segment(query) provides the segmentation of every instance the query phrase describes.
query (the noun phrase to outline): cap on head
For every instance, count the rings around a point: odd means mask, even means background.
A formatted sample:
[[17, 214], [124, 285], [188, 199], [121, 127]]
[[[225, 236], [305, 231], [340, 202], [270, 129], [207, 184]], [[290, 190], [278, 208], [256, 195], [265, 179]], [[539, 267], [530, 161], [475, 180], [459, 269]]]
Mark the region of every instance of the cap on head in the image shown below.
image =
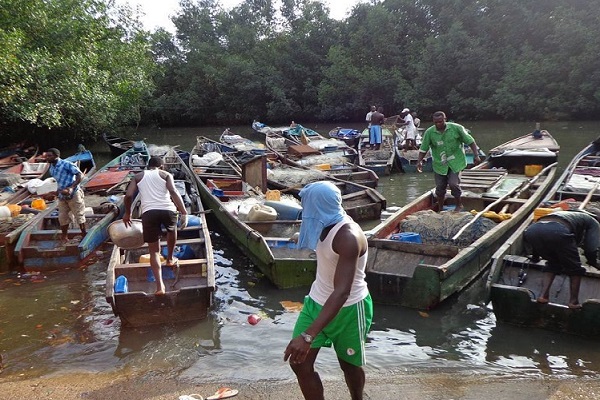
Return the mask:
[[402, 111], [402, 113], [409, 113], [410, 112], [409, 108], [404, 108]]

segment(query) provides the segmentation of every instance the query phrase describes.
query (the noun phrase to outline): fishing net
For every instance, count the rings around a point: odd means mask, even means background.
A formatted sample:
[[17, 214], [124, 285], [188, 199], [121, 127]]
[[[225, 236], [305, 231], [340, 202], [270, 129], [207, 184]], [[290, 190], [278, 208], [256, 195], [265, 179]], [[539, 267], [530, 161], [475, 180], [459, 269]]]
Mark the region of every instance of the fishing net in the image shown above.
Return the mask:
[[11, 186], [15, 185], [19, 182], [21, 178], [19, 174], [9, 173], [3, 173], [1, 174], [0, 175], [0, 187]]
[[342, 165], [347, 163], [348, 159], [343, 156], [337, 156], [329, 154], [330, 155], [314, 155], [305, 157], [299, 162], [303, 165], [308, 166], [320, 165], [323, 164], [338, 165]]
[[311, 170], [293, 169], [284, 165], [280, 165], [276, 168], [267, 170], [268, 175], [268, 179], [279, 183], [287, 187], [303, 187], [309, 183], [325, 179], [324, 178], [324, 174], [317, 170]]
[[456, 241], [452, 240], [453, 236], [464, 226], [470, 222], [474, 217], [470, 212], [447, 212], [437, 213], [430, 210], [416, 212], [400, 222], [400, 230], [403, 232], [414, 232], [419, 234], [423, 243], [432, 244], [457, 245], [460, 247], [466, 247], [475, 241], [496, 226], [496, 223], [487, 218], [479, 218], [462, 233]]
[[390, 151], [388, 150], [363, 150], [362, 155], [364, 160], [375, 160], [379, 161], [388, 160], [390, 157]]
[[14, 217], [9, 217], [0, 219], [0, 234], [6, 234], [18, 228], [31, 219], [36, 215], [34, 214], [20, 214]]
[[268, 137], [267, 136], [266, 140], [268, 147], [274, 150], [279, 151], [286, 151], [287, 149], [285, 138], [281, 137], [274, 138]]

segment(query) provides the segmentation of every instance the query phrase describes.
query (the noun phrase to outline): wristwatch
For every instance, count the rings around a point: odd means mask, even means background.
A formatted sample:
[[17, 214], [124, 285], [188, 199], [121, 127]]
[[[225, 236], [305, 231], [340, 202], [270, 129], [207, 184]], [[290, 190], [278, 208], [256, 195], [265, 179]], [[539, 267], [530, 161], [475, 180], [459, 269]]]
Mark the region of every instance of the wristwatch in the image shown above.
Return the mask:
[[313, 341], [313, 337], [305, 332], [300, 333], [300, 334], [306, 343], [311, 344]]

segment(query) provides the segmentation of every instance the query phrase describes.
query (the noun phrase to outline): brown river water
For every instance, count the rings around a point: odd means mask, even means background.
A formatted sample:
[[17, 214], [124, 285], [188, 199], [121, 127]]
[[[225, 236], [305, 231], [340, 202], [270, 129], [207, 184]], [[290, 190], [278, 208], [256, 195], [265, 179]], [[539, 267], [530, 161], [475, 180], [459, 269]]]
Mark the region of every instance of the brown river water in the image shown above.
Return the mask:
[[[291, 370], [283, 361], [283, 352], [289, 340], [297, 314], [285, 311], [280, 301], [301, 301], [309, 289], [278, 290], [267, 281], [220, 229], [214, 220], [209, 219], [215, 256], [218, 288], [212, 313], [207, 320], [183, 325], [154, 327], [145, 329], [123, 329], [104, 298], [105, 271], [109, 252], [107, 247], [99, 254], [99, 260], [86, 268], [46, 274], [43, 280], [18, 279], [16, 275], [6, 272], [0, 273], [0, 360], [2, 377], [17, 376], [30, 377], [74, 371], [98, 371], [115, 370], [123, 373], [148, 372], [171, 374], [201, 381], [238, 381], [262, 379], [274, 380], [294, 378]], [[490, 305], [483, 304], [485, 274], [468, 289], [436, 309], [427, 313], [405, 308], [376, 305], [373, 325], [367, 343], [367, 375], [379, 375], [392, 371], [421, 372], [467, 372], [516, 378], [525, 376], [548, 377], [600, 377], [600, 355], [596, 341], [546, 331], [498, 325]], [[544, 123], [541, 127], [551, 132], [562, 146], [559, 158], [562, 170], [574, 155], [598, 135], [597, 122], [561, 123]], [[396, 174], [381, 178], [379, 189], [388, 200], [388, 206], [401, 206], [434, 186], [431, 174]], [[478, 122], [467, 124], [483, 151], [533, 130], [534, 123]], [[131, 137], [143, 138], [149, 143], [179, 145], [183, 149], [192, 150], [197, 134], [217, 138], [225, 127], [176, 129], [146, 129]], [[339, 368], [332, 350], [324, 349], [320, 355], [316, 367], [326, 376], [339, 376]], [[111, 159], [106, 145], [100, 141], [86, 146], [94, 152], [99, 166]], [[261, 139], [248, 126], [230, 127], [235, 132], [257, 140]], [[314, 125], [304, 124], [325, 134], [335, 125], [328, 124]], [[259, 314], [263, 319], [254, 327], [246, 322], [249, 314]], [[366, 230], [374, 226], [374, 222], [362, 225]], [[360, 125], [346, 127], [364, 128]]]

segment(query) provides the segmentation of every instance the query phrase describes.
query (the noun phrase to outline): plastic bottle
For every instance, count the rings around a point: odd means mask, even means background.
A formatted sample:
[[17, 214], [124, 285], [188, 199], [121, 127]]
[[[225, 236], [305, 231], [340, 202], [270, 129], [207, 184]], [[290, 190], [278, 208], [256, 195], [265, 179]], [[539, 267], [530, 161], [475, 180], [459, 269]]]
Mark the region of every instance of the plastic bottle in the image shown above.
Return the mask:
[[114, 288], [114, 292], [117, 293], [127, 293], [128, 291], [128, 285], [127, 278], [123, 275], [121, 275], [116, 278]]

